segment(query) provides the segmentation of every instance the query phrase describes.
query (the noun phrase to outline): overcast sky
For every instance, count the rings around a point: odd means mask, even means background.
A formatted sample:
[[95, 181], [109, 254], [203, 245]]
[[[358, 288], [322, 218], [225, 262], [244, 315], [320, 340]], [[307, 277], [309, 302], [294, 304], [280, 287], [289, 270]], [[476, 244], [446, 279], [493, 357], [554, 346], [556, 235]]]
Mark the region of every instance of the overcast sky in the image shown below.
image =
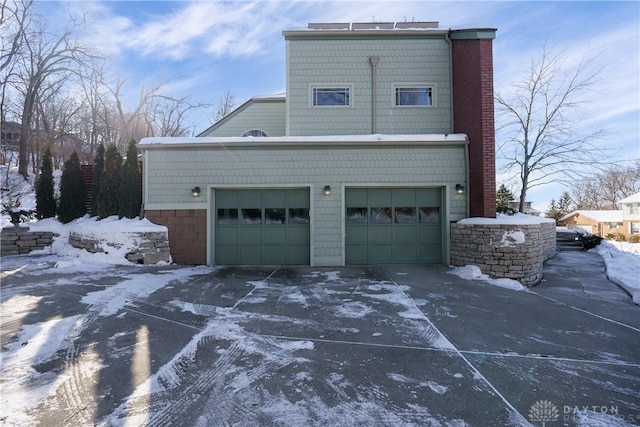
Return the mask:
[[[640, 159], [640, 1], [577, 2], [463, 1], [438, 2], [434, 1], [237, 1], [81, 1], [69, 2], [47, 1], [38, 6], [52, 21], [61, 25], [68, 21], [68, 14], [83, 13], [88, 26], [84, 39], [109, 55], [112, 69], [127, 80], [131, 97], [137, 96], [141, 86], [167, 82], [174, 95], [191, 95], [193, 101], [214, 104], [229, 90], [235, 95], [238, 105], [253, 96], [285, 92], [285, 47], [282, 30], [307, 26], [308, 22], [398, 21], [439, 21], [442, 28], [487, 27], [498, 28], [494, 44], [494, 77], [496, 91], [504, 93], [527, 72], [532, 59], [539, 57], [543, 43], [557, 51], [564, 51], [568, 68], [585, 56], [595, 60], [595, 66], [603, 68], [591, 105], [583, 110], [583, 123], [608, 132], [601, 145], [617, 149], [613, 156], [619, 160]], [[539, 210], [544, 210], [551, 197], [559, 198], [562, 187], [546, 187], [531, 192], [529, 198]], [[210, 112], [191, 117], [197, 132], [209, 126], [208, 117], [215, 111], [213, 106]]]

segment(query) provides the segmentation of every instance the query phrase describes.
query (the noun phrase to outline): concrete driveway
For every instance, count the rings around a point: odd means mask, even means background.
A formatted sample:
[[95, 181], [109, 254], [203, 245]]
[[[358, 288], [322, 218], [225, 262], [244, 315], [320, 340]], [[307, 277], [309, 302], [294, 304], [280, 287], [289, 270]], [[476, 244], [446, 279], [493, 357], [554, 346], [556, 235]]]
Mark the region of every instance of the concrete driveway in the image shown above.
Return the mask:
[[398, 266], [323, 268], [304, 267], [182, 268], [174, 266], [76, 267], [59, 263], [55, 269], [50, 258], [3, 257], [2, 302], [2, 353], [0, 423], [4, 425], [120, 425], [271, 426], [344, 425], [381, 426], [632, 425], [640, 423], [640, 307], [632, 304], [629, 297], [606, 279], [600, 256], [587, 253], [560, 253], [546, 264], [544, 282], [528, 291], [515, 291], [455, 276], [447, 266]]

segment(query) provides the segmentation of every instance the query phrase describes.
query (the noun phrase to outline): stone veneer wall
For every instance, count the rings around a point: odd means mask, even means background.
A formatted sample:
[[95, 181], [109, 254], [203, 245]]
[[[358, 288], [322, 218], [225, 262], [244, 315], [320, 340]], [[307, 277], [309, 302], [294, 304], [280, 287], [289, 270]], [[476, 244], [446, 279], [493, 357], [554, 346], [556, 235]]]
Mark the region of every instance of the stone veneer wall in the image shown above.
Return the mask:
[[555, 224], [550, 222], [531, 224], [469, 224], [451, 223], [451, 264], [455, 266], [476, 265], [483, 273], [495, 278], [508, 278], [517, 280], [525, 286], [533, 286], [542, 280], [543, 262], [556, 254], [556, 237]]
[[30, 253], [32, 251], [44, 249], [52, 244], [54, 238], [57, 234], [45, 231], [30, 231], [29, 227], [12, 227], [4, 227], [1, 232], [1, 255], [21, 255]]
[[[129, 249], [125, 256], [128, 261], [141, 264], [154, 264], [160, 262], [171, 262], [170, 248], [167, 233], [161, 232], [130, 232], [126, 234], [134, 241], [134, 247]], [[69, 244], [74, 247], [86, 250], [92, 253], [108, 253], [109, 248], [118, 249], [123, 247], [122, 243], [109, 241], [104, 238], [93, 236], [87, 236], [77, 232], [72, 231], [69, 235]]]

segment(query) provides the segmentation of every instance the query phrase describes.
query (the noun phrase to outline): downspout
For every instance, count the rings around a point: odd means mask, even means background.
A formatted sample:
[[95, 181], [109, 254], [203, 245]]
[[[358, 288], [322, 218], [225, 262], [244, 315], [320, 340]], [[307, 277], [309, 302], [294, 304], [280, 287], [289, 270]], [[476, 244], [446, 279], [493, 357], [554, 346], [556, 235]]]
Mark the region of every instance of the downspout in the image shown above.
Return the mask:
[[375, 134], [377, 130], [377, 121], [376, 123], [377, 110], [376, 101], [377, 103], [376, 89], [376, 85], [377, 81], [376, 76], [376, 66], [380, 58], [379, 56], [370, 56], [369, 60], [371, 67], [371, 104], [372, 102], [371, 111], [371, 133]]
[[[453, 86], [453, 71], [452, 48], [452, 42], [449, 36], [448, 32], [444, 37], [445, 41], [448, 45], [449, 51], [449, 69], [450, 91], [450, 133], [454, 133], [454, 117]], [[451, 29], [448, 30], [451, 31]]]

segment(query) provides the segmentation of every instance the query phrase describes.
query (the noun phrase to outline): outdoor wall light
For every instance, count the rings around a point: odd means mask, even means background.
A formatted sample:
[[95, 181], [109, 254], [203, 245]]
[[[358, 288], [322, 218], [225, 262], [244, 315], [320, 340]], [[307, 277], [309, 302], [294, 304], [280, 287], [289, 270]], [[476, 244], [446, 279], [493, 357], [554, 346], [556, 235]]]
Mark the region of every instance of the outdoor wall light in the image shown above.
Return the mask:
[[323, 194], [327, 196], [331, 195], [331, 187], [329, 185], [325, 185], [327, 186], [324, 186]]
[[199, 197], [201, 192], [200, 188], [201, 187], [197, 186], [191, 189], [191, 193], [193, 197]]
[[459, 194], [464, 194], [465, 190], [465, 186], [461, 184], [456, 184], [455, 189], [456, 193]]

